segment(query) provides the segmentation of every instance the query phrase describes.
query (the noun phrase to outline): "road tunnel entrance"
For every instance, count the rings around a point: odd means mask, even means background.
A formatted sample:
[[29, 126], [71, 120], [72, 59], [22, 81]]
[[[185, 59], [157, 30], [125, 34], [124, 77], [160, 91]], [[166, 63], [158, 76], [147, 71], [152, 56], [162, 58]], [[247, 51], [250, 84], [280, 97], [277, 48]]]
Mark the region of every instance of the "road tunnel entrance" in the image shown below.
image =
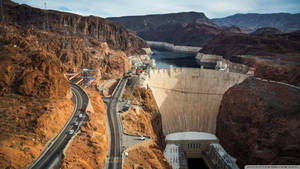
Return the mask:
[[187, 158], [188, 165], [188, 169], [209, 169], [209, 168], [203, 159], [204, 158], [189, 158], [188, 160]]

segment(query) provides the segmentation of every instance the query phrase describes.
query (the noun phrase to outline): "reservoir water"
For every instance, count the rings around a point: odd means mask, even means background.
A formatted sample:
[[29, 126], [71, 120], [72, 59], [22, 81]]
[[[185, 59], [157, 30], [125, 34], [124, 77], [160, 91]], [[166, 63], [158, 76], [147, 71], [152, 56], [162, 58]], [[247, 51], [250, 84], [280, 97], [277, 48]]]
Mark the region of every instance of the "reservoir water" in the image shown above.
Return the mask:
[[162, 51], [154, 49], [152, 49], [153, 54], [151, 56], [152, 59], [155, 59], [157, 68], [169, 68], [170, 64], [171, 65], [174, 67], [187, 67], [198, 68], [201, 66], [196, 62], [195, 58], [195, 54], [185, 53], [176, 52], [168, 51]]

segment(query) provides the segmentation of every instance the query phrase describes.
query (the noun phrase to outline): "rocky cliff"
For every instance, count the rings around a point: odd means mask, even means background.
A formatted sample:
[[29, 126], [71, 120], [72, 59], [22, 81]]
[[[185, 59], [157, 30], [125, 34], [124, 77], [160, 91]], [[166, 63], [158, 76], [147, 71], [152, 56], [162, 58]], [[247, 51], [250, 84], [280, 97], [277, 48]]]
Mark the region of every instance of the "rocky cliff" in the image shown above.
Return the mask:
[[89, 169], [94, 168], [104, 168], [108, 150], [109, 146], [109, 142], [108, 135], [106, 127], [106, 115], [107, 115], [104, 102], [98, 92], [88, 90], [84, 90], [86, 91], [89, 97], [91, 104], [91, 109], [88, 108], [89, 117], [86, 123], [82, 125], [80, 130], [69, 143], [66, 148], [64, 152], [64, 157], [61, 164], [60, 169], [78, 168], [85, 168]]
[[264, 27], [260, 28], [251, 33], [251, 34], [258, 35], [267, 35], [278, 34], [282, 33], [280, 30], [272, 27]]
[[7, 23], [16, 24], [25, 27], [53, 32], [70, 36], [77, 36], [84, 37], [85, 41], [92, 41], [107, 42], [108, 46], [112, 49], [116, 49], [121, 50], [128, 54], [145, 53], [141, 48], [148, 47], [145, 41], [128, 32], [127, 30], [120, 25], [105, 19], [99, 17], [91, 16], [85, 17], [75, 14], [56, 11], [50, 10], [44, 10], [36, 8], [31, 7], [26, 5], [19, 5], [9, 0], [4, 0], [3, 4], [4, 22]]
[[243, 55], [266, 56], [274, 56], [292, 54], [300, 54], [300, 33], [295, 32], [293, 33], [280, 34], [272, 35], [268, 35], [266, 34], [262, 35], [235, 33], [223, 33], [218, 35], [214, 38], [206, 45], [205, 45], [201, 51], [203, 53], [220, 55], [225, 57], [229, 60], [231, 56], [238, 55]]
[[131, 100], [132, 103], [140, 106], [134, 106], [132, 105], [129, 111], [122, 114], [122, 120], [124, 128], [125, 133], [132, 135], [137, 135], [150, 136], [151, 140], [135, 145], [125, 150], [129, 155], [123, 164], [123, 168], [171, 168], [165, 157], [163, 156], [163, 152], [165, 145], [165, 141], [164, 136], [162, 130], [162, 124], [161, 115], [159, 111], [155, 100], [151, 90], [142, 88], [137, 88], [132, 92], [130, 88], [127, 88], [123, 96], [127, 100]]
[[224, 94], [217, 119], [217, 127], [216, 134], [225, 150], [234, 157], [237, 158], [237, 162], [242, 169], [244, 165], [249, 164], [300, 164], [300, 158], [299, 154], [300, 150], [299, 130], [300, 110], [300, 90], [289, 86], [271, 82], [267, 82], [248, 78], [242, 83], [231, 88]]
[[139, 32], [137, 35], [141, 37], [146, 40], [153, 41], [159, 41], [171, 43], [175, 45], [194, 46], [200, 46], [200, 47], [206, 44], [219, 33], [221, 32], [221, 29], [220, 29], [216, 27], [204, 24], [192, 23], [194, 24], [166, 24], [159, 27], [155, 29], [153, 29], [143, 32]]
[[73, 104], [70, 99], [71, 95], [70, 85], [64, 75], [64, 67], [58, 58], [48, 53], [43, 49], [28, 41], [34, 34], [26, 29], [9, 25], [0, 24], [0, 77], [0, 106], [0, 168], [26, 168], [38, 157], [49, 140], [56, 136], [68, 119], [73, 110]]
[[0, 92], [1, 96], [5, 96], [6, 94], [13, 93], [20, 94], [24, 96], [29, 96], [45, 98], [52, 98], [65, 97], [70, 88], [67, 80], [64, 76], [64, 68], [59, 59], [49, 54], [44, 50], [35, 46], [35, 44], [30, 43], [25, 37], [31, 39], [33, 32], [29, 33], [30, 31], [22, 28], [0, 24], [0, 48], [1, 52], [0, 57], [0, 73], [3, 78], [0, 79]]

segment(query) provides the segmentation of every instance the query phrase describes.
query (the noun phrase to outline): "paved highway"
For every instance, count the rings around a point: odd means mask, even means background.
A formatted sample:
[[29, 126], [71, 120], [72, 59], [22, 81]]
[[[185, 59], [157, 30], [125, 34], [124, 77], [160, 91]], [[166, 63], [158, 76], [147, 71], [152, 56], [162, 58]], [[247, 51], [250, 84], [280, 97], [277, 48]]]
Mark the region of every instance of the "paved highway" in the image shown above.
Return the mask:
[[111, 137], [110, 141], [111, 141], [109, 158], [108, 161], [108, 169], [121, 169], [122, 167], [121, 149], [120, 144], [120, 131], [119, 124], [117, 118], [117, 110], [116, 112], [117, 103], [121, 94], [123, 89], [125, 86], [127, 82], [127, 79], [121, 79], [120, 83], [119, 84], [116, 89], [116, 90], [108, 104], [108, 110], [107, 108], [109, 126], [110, 128]]
[[[40, 156], [30, 167], [30, 169], [41, 169], [50, 168], [50, 166], [54, 164], [51, 163], [56, 160], [57, 162], [57, 157], [61, 157], [61, 154], [64, 148], [68, 142], [74, 134], [75, 133], [71, 134], [68, 132], [71, 130], [77, 131], [78, 128], [80, 128], [81, 122], [86, 116], [85, 112], [80, 111], [82, 107], [87, 107], [89, 101], [88, 98], [87, 94], [78, 86], [74, 84], [71, 84], [73, 95], [74, 100], [75, 98], [75, 106], [72, 114], [68, 121], [65, 125], [63, 129], [61, 131], [52, 141], [45, 150]], [[76, 121], [80, 122], [78, 126], [75, 126], [73, 123]], [[79, 113], [83, 113], [83, 117], [79, 117]]]

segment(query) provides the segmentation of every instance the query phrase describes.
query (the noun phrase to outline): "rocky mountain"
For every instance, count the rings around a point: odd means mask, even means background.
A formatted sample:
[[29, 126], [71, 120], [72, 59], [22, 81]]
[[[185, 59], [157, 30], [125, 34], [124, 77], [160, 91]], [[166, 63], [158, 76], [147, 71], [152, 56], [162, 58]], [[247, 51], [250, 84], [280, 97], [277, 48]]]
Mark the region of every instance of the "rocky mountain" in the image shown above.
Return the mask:
[[[0, 82], [0, 168], [28, 168], [31, 163], [40, 155], [46, 145], [53, 137], [57, 135], [69, 118], [73, 110], [74, 106], [71, 100], [72, 93], [71, 92], [69, 82], [66, 78], [65, 73], [69, 71], [81, 72], [81, 68], [91, 68], [97, 70], [96, 75], [97, 81], [103, 77], [116, 78], [121, 76], [130, 69], [131, 65], [127, 55], [146, 53], [140, 48], [148, 47], [145, 41], [130, 33], [121, 25], [105, 19], [93, 16], [85, 17], [73, 14], [49, 10], [43, 10], [24, 5], [20, 5], [8, 0], [3, 0], [3, 17], [0, 22], [0, 73], [1, 77]], [[105, 155], [106, 151], [104, 149], [101, 155]]]
[[135, 32], [135, 33], [142, 32], [150, 30], [155, 29], [163, 25], [167, 25], [172, 24], [170, 25], [182, 24], [186, 25], [187, 24], [194, 24], [194, 23], [210, 25], [211, 26], [216, 25], [210, 21], [205, 15], [204, 13], [192, 12], [181, 12], [181, 13], [159, 14], [155, 15], [133, 16], [116, 17], [106, 18], [108, 19], [116, 22], [121, 24], [129, 30]]
[[43, 146], [59, 132], [68, 119], [73, 109], [73, 104], [70, 99], [71, 91], [69, 83], [64, 75], [65, 69], [61, 61], [56, 57], [39, 46], [37, 36], [43, 35], [43, 33], [0, 23], [0, 74], [2, 78], [0, 80], [0, 103], [1, 107], [0, 114], [0, 168], [29, 168], [27, 166], [36, 159], [43, 150]]
[[270, 34], [268, 35], [277, 34], [283, 33], [281, 31], [275, 28], [269, 27], [261, 27], [263, 28], [259, 28], [250, 34], [259, 35], [263, 35]]
[[[201, 51], [203, 53], [219, 55], [223, 56], [228, 59], [231, 59], [232, 56], [239, 55], [267, 56], [277, 56], [300, 55], [300, 49], [299, 47], [300, 43], [300, 34], [296, 32], [291, 33], [279, 34], [272, 35], [264, 34], [265, 35], [253, 34], [231, 33], [224, 33], [220, 34], [215, 37], [206, 45], [205, 45]], [[280, 59], [285, 59], [284, 57]]]
[[295, 31], [300, 29], [300, 22], [299, 24], [300, 17], [300, 13], [296, 14], [282, 13], [262, 14], [251, 13], [247, 14], [237, 14], [223, 18], [219, 18], [211, 19], [211, 21], [220, 26], [230, 26], [234, 25], [239, 27], [243, 29], [245, 31], [250, 32], [254, 31], [259, 28], [266, 27], [273, 27], [285, 32], [290, 32]]
[[222, 32], [237, 33], [243, 33], [241, 29], [239, 27], [235, 26], [231, 26], [229, 27], [220, 27], [222, 28]]
[[67, 80], [63, 74], [65, 71], [63, 65], [57, 57], [53, 57], [44, 50], [39, 50], [34, 43], [29, 43], [26, 38], [32, 38], [32, 32], [22, 28], [0, 24], [0, 50], [1, 68], [0, 73], [3, 77], [0, 81], [0, 96], [9, 93], [18, 93], [27, 96], [51, 98], [55, 98], [65, 96], [69, 89], [70, 88]]
[[217, 125], [216, 134], [225, 150], [234, 157], [237, 158], [237, 162], [240, 168], [244, 168], [247, 163], [249, 165], [254, 164], [267, 165], [300, 164], [300, 158], [299, 154], [300, 148], [299, 140], [300, 100], [300, 90], [289, 86], [271, 82], [266, 82], [254, 79], [247, 79], [240, 84], [234, 86], [225, 93], [222, 100], [217, 119]]
[[221, 32], [221, 29], [220, 29], [216, 27], [204, 24], [192, 23], [194, 24], [169, 24], [163, 25], [155, 29], [153, 29], [143, 32], [139, 32], [137, 35], [141, 37], [146, 40], [153, 41], [161, 41], [171, 43], [176, 45], [195, 46], [202, 46], [206, 44], [207, 43], [219, 33]]
[[279, 31], [274, 30], [271, 34], [268, 28], [263, 30], [259, 30], [255, 33], [250, 34], [236, 33], [221, 33], [216, 36], [206, 45], [199, 51], [202, 53], [218, 55], [232, 62], [237, 63], [244, 64], [251, 67], [255, 68], [255, 76], [267, 79], [279, 81], [300, 86], [300, 38], [300, 32], [285, 33], [277, 34], [272, 34]]
[[34, 29], [38, 29], [58, 33], [69, 36], [73, 36], [82, 37], [87, 40], [92, 39], [96, 41], [103, 42], [107, 42], [108, 46], [112, 49], [118, 49], [123, 51], [128, 54], [139, 53], [145, 53], [141, 48], [148, 47], [146, 43], [141, 39], [130, 33], [124, 28], [120, 25], [103, 18], [92, 16], [85, 17], [78, 15], [70, 13], [56, 11], [50, 10], [44, 10], [36, 8], [33, 8], [27, 5], [20, 5], [9, 0], [4, 0], [3, 5], [4, 22], [18, 25]]

